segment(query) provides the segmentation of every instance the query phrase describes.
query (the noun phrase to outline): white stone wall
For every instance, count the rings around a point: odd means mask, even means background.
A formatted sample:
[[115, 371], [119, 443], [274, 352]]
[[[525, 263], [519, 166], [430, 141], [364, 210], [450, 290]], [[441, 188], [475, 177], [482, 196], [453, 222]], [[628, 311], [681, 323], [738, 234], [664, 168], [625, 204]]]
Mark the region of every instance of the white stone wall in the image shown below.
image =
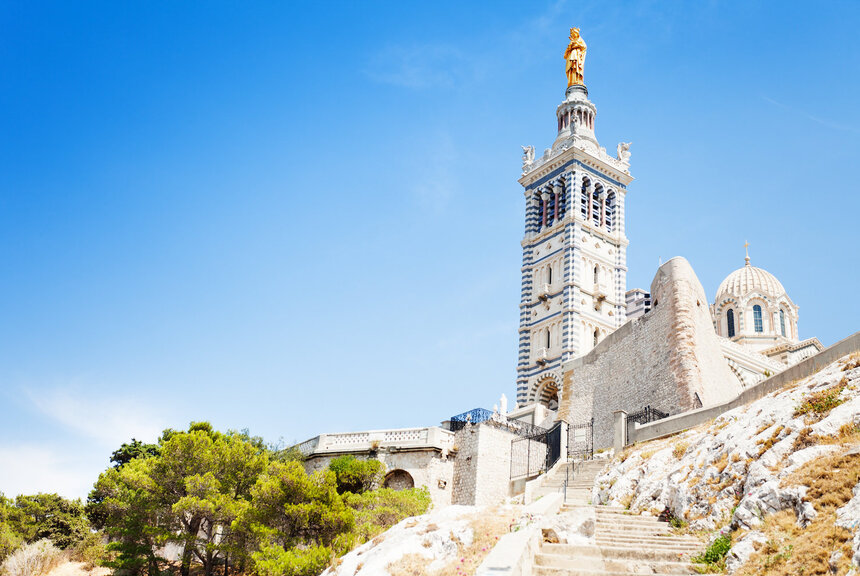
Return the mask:
[[486, 423], [475, 426], [468, 426], [456, 434], [455, 441], [458, 450], [454, 465], [454, 486], [452, 494], [454, 504], [471, 505], [491, 505], [501, 503], [510, 493], [510, 473], [511, 441], [518, 436]]
[[647, 315], [629, 322], [610, 335], [587, 355], [563, 365], [563, 393], [559, 413], [560, 417], [572, 424], [586, 423], [594, 416], [595, 449], [611, 446], [613, 437], [613, 410], [636, 412], [647, 406], [673, 414], [703, 406], [713, 405], [735, 398], [742, 389], [737, 379], [730, 371], [713, 328], [705, 293], [688, 262], [682, 258], [675, 258], [660, 267], [651, 286], [653, 308]]

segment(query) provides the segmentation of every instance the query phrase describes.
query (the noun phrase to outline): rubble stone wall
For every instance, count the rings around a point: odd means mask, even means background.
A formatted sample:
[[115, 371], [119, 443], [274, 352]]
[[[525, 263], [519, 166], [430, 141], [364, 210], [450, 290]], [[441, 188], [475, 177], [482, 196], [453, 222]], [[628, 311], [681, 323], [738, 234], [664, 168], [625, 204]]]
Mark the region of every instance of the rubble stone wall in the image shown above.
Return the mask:
[[672, 414], [718, 404], [736, 398], [742, 390], [741, 384], [731, 372], [721, 350], [712, 322], [704, 290], [688, 262], [680, 257], [668, 261], [659, 268], [651, 286], [653, 306], [649, 313], [626, 324], [603, 340], [589, 354], [563, 364], [563, 389], [559, 412], [560, 417], [571, 424], [585, 423], [594, 418], [594, 449], [610, 447], [613, 441], [613, 411], [637, 412], [647, 406]]
[[455, 439], [457, 454], [454, 464], [454, 485], [452, 495], [454, 504], [471, 505], [491, 505], [501, 503], [509, 494], [510, 488], [511, 442], [517, 435], [486, 423], [476, 425], [468, 425], [456, 434]]

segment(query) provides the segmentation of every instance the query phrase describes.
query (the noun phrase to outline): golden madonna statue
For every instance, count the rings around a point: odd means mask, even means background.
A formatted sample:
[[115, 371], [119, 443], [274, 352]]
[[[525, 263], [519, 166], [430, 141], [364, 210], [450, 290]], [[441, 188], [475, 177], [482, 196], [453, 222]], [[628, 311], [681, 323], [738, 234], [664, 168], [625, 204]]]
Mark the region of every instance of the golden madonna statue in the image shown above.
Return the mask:
[[570, 33], [570, 41], [565, 52], [564, 57], [566, 61], [566, 72], [569, 86], [577, 84], [581, 85], [584, 84], [584, 63], [586, 55], [587, 46], [580, 36], [579, 28], [571, 28]]

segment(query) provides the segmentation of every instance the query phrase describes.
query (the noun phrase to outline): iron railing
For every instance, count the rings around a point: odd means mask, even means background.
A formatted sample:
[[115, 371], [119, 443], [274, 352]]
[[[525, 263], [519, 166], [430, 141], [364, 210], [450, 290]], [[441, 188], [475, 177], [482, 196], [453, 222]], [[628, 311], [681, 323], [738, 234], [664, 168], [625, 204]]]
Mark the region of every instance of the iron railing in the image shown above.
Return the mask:
[[466, 424], [472, 424], [487, 423], [522, 437], [530, 437], [547, 433], [547, 429], [522, 421], [514, 419], [509, 419], [495, 412], [480, 408], [477, 408], [450, 418], [450, 431], [455, 432], [465, 428]]
[[590, 460], [593, 456], [593, 433], [594, 417], [589, 422], [578, 424], [568, 426], [568, 445], [567, 455], [569, 460]]
[[629, 443], [629, 429], [634, 426], [634, 423], [645, 424], [668, 417], [669, 414], [653, 408], [648, 405], [641, 411], [628, 414], [626, 418], [626, 424], [627, 436], [625, 439], [625, 445]]
[[550, 469], [561, 458], [561, 441], [564, 422], [558, 422], [550, 430], [540, 429], [544, 431], [531, 435], [513, 439], [511, 443], [511, 467], [510, 476], [511, 480], [533, 477]]
[[464, 428], [468, 423], [477, 424], [489, 420], [494, 414], [492, 411], [481, 408], [476, 408], [458, 415], [450, 417], [450, 429], [452, 432], [456, 432]]

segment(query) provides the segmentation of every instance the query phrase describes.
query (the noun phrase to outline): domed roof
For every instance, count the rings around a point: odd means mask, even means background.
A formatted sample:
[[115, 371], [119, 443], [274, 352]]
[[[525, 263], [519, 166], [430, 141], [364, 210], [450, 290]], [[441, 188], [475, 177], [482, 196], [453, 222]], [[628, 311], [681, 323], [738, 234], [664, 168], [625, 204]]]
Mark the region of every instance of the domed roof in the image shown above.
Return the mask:
[[757, 292], [774, 299], [783, 296], [786, 292], [782, 284], [770, 273], [763, 269], [751, 266], [747, 256], [745, 266], [736, 270], [727, 276], [720, 285], [717, 291], [715, 302], [719, 304], [726, 296], [742, 297], [752, 292]]

